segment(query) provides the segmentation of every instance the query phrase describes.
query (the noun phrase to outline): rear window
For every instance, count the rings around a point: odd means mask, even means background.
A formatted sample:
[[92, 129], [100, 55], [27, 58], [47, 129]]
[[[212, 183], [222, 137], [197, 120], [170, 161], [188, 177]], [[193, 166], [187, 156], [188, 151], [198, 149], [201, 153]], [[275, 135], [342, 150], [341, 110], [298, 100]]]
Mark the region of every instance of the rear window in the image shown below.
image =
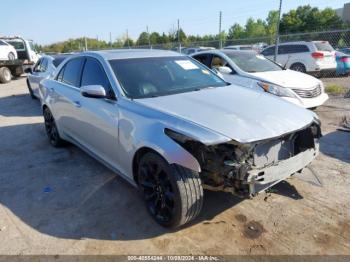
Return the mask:
[[328, 43], [330, 42], [324, 41], [322, 42], [314, 42], [315, 45], [317, 50], [320, 51], [327, 51], [331, 52], [334, 51], [333, 47]]

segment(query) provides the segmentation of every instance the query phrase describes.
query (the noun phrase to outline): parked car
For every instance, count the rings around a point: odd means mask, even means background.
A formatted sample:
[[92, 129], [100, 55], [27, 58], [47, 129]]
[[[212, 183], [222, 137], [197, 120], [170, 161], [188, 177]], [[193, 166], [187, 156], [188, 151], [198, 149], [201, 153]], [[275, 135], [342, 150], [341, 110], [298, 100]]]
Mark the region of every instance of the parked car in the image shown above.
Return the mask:
[[337, 49], [337, 51], [350, 55], [350, 48], [349, 47], [347, 48], [343, 48]]
[[225, 191], [244, 197], [253, 196], [304, 168], [315, 158], [319, 151], [320, 123], [315, 113], [269, 95], [238, 86], [231, 86], [194, 59], [176, 52], [156, 50], [127, 50], [88, 52], [72, 55], [58, 67], [53, 76], [40, 82], [40, 91], [43, 97], [42, 106], [46, 131], [51, 144], [56, 147], [62, 145], [65, 140], [77, 145], [123, 177], [133, 185], [138, 186], [150, 214], [159, 224], [169, 227], [176, 227], [191, 221], [200, 213], [203, 202], [203, 188]]
[[231, 46], [227, 46], [222, 49], [233, 50], [253, 50], [253, 46], [251, 45], [229, 45]]
[[350, 54], [348, 54], [341, 52], [337, 51], [336, 54], [336, 63], [337, 61], [336, 75], [348, 75], [350, 72]]
[[28, 73], [27, 78], [27, 85], [29, 92], [30, 95], [33, 99], [40, 98], [39, 93], [39, 85], [40, 81], [51, 76], [58, 66], [63, 60], [69, 56], [68, 54], [60, 54], [56, 55], [45, 55], [41, 57], [35, 65], [33, 69], [29, 68], [25, 71]]
[[[297, 71], [305, 73], [305, 72], [317, 75], [318, 76], [324, 73], [335, 73], [336, 69], [335, 51], [331, 45], [326, 41], [300, 41], [296, 42], [291, 42], [281, 43], [278, 47], [278, 54], [276, 60], [276, 62], [280, 64], [284, 67]], [[260, 53], [270, 59], [274, 59], [275, 50], [275, 46], [269, 46]]]
[[252, 51], [218, 50], [212, 50], [194, 54], [191, 56], [208, 67], [215, 70], [220, 73], [223, 78], [228, 82], [250, 88], [260, 92], [267, 92], [306, 108], [314, 108], [322, 105], [328, 99], [328, 95], [324, 91], [323, 82], [314, 77], [300, 72], [293, 71], [288, 69], [286, 70], [279, 65]]
[[17, 59], [17, 53], [14, 47], [6, 42], [0, 39], [0, 60], [13, 60]]
[[203, 47], [195, 47], [183, 48], [181, 51], [181, 53], [189, 55], [194, 53], [206, 50], [213, 50], [216, 48], [212, 47], [205, 47], [201, 46]]

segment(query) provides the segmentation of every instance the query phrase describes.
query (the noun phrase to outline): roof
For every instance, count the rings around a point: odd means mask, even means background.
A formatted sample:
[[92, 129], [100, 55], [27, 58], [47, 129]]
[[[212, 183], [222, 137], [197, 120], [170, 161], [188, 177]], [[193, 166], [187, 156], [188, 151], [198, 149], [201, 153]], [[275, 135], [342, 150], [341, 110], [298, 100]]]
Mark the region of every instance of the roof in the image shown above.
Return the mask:
[[207, 53], [214, 54], [220, 54], [222, 53], [227, 55], [228, 54], [235, 54], [239, 53], [252, 54], [258, 54], [253, 50], [241, 50], [223, 49], [219, 49], [221, 50], [216, 49], [214, 50], [207, 50], [194, 53], [189, 56], [193, 56], [201, 54], [209, 54]]
[[172, 51], [163, 50], [151, 49], [120, 49], [116, 50], [112, 50], [94, 51], [90, 51], [82, 53], [83, 54], [92, 54], [97, 54], [103, 57], [104, 59], [109, 60], [118, 59], [137, 58], [156, 57], [160, 57], [183, 56], [182, 54]]

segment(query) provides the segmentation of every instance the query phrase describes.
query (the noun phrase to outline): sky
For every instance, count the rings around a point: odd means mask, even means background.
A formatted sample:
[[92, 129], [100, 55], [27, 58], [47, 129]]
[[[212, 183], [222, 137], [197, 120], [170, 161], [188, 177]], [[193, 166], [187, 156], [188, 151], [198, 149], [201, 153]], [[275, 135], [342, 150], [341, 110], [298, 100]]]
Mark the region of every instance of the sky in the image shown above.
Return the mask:
[[[178, 0], [174, 1], [160, 0], [76, 0], [19, 0], [15, 1], [1, 0], [0, 35], [19, 35], [33, 40], [39, 44], [48, 44], [72, 38], [84, 36], [109, 41], [110, 32], [113, 40], [126, 34], [127, 30], [130, 37], [136, 40], [140, 33], [148, 26], [150, 31], [163, 32], [167, 33], [177, 26], [177, 19], [179, 19], [181, 28], [188, 34], [217, 34], [219, 30], [219, 14], [221, 10], [223, 15], [222, 24], [222, 29], [228, 31], [229, 27], [236, 22], [244, 25], [249, 17], [265, 19], [269, 11], [278, 8], [279, 0], [191, 0]], [[282, 13], [301, 5], [309, 4], [321, 8], [330, 7], [335, 9], [343, 7], [344, 3], [350, 2], [350, 0], [283, 0]]]

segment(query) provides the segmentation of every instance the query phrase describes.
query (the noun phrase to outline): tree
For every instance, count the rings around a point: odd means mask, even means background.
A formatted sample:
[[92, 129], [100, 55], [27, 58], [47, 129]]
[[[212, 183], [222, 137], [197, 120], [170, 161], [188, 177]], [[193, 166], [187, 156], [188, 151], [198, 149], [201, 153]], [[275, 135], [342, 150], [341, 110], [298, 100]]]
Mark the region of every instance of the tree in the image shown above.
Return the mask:
[[142, 32], [139, 36], [139, 37], [137, 41], [137, 45], [148, 45], [149, 43], [149, 34], [146, 32]]
[[259, 19], [255, 21], [253, 18], [249, 18], [246, 23], [245, 27], [245, 31], [246, 37], [253, 37], [266, 36], [265, 23], [263, 20]]
[[280, 32], [285, 33], [308, 32], [320, 30], [338, 29], [342, 27], [343, 23], [340, 18], [332, 8], [326, 8], [320, 11], [317, 7], [311, 7], [309, 4], [304, 6], [300, 6], [296, 9], [291, 10], [287, 13], [282, 15], [280, 27]]
[[237, 39], [244, 38], [245, 34], [245, 30], [244, 29], [240, 24], [236, 23], [229, 28], [227, 39]]

